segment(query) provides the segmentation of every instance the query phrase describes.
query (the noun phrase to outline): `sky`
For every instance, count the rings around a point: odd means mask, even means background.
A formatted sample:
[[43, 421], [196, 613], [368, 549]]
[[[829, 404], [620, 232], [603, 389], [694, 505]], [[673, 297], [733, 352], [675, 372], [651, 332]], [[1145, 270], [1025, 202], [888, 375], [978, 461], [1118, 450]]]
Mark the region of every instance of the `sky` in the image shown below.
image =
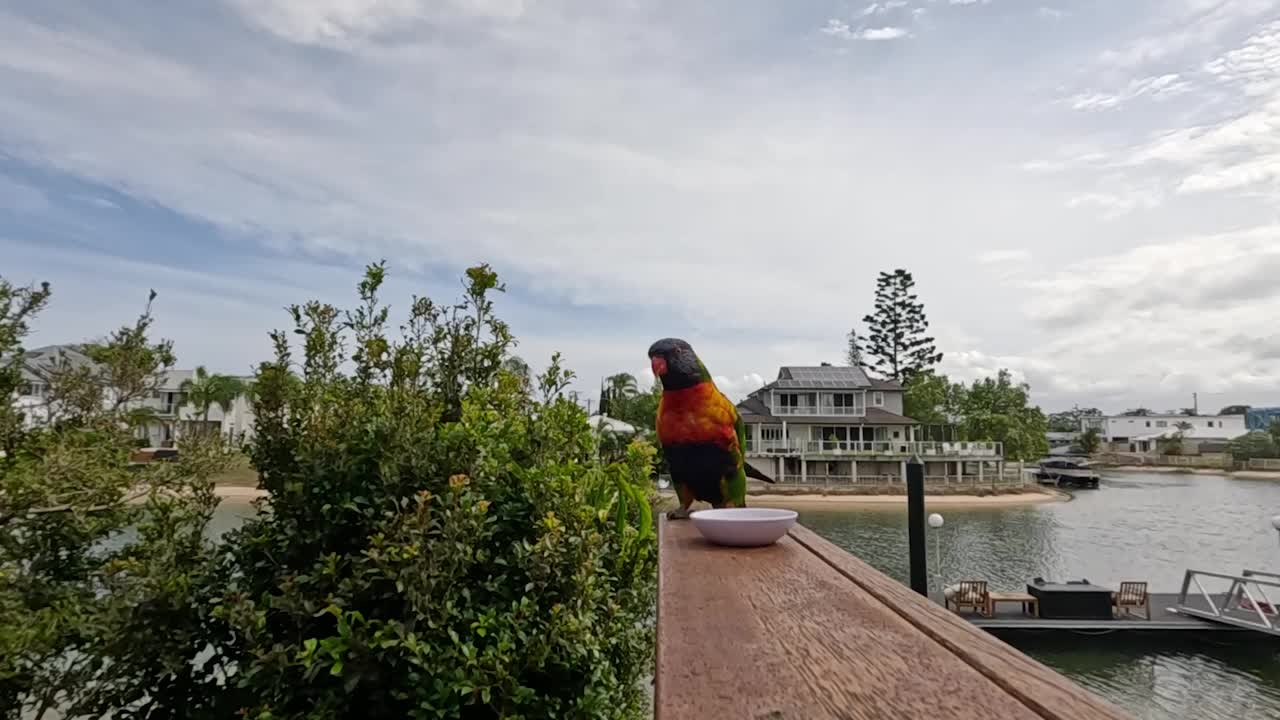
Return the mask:
[[468, 265], [489, 262], [508, 285], [499, 307], [520, 340], [517, 352], [538, 369], [558, 350], [589, 392], [608, 374], [626, 371], [648, 380], [646, 351], [651, 341], [672, 335], [690, 340], [725, 391], [739, 398], [790, 364], [842, 363], [846, 332], [871, 310], [877, 273], [903, 267], [913, 273], [948, 375], [970, 381], [1008, 367], [1044, 408], [1189, 407], [1193, 392], [1210, 413], [1227, 404], [1280, 403], [1280, 2], [1256, 0], [888, 0], [882, 2], [678, 0], [122, 0], [0, 1], [0, 275], [13, 282], [51, 281], [55, 297], [27, 345], [85, 340], [131, 320], [154, 287], [158, 333], [175, 341], [181, 365], [242, 374], [270, 354], [267, 331], [289, 324], [283, 307], [314, 298], [350, 306], [364, 264], [385, 258], [393, 313], [417, 294], [453, 299]]

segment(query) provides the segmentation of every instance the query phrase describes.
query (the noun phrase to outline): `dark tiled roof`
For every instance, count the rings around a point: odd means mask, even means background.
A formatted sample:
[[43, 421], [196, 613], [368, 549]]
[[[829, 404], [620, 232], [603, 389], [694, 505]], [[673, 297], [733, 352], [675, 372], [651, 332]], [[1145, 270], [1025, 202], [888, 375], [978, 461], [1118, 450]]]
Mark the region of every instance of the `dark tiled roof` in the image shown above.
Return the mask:
[[893, 424], [906, 425], [912, 425], [919, 424], [917, 421], [908, 417], [889, 412], [879, 408], [867, 408], [865, 418], [861, 421], [866, 424], [882, 424], [889, 425]]
[[759, 422], [773, 419], [769, 409], [761, 397], [753, 393], [737, 405], [738, 412], [744, 421], [754, 421]]
[[877, 390], [901, 390], [902, 386], [898, 381], [892, 380], [870, 379], [871, 387]]

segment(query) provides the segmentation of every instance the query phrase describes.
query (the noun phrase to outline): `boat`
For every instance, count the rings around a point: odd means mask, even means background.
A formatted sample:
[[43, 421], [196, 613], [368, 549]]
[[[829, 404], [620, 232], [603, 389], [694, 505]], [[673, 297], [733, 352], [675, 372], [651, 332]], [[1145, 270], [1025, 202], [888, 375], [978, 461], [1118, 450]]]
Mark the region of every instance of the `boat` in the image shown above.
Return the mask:
[[1042, 484], [1051, 484], [1060, 487], [1083, 488], [1095, 489], [1099, 487], [1100, 475], [1088, 460], [1069, 458], [1055, 458], [1042, 461], [1036, 474], [1037, 480]]

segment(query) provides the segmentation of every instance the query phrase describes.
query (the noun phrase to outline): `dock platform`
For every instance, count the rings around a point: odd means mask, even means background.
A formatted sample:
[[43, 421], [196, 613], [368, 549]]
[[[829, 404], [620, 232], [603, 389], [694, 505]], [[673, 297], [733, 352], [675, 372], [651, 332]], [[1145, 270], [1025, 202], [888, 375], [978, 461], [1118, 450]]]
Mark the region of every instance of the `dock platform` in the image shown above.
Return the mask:
[[[1238, 635], [1260, 641], [1264, 636], [1249, 628], [1220, 623], [1174, 612], [1179, 600], [1178, 593], [1151, 593], [1151, 619], [1127, 617], [1107, 620], [1079, 620], [1045, 619], [1023, 614], [1017, 604], [998, 604], [993, 618], [988, 618], [967, 610], [961, 616], [978, 628], [997, 634], [1016, 632], [1060, 632], [1092, 635], [1118, 633], [1160, 633]], [[944, 602], [942, 595], [934, 593], [930, 598], [940, 605]]]

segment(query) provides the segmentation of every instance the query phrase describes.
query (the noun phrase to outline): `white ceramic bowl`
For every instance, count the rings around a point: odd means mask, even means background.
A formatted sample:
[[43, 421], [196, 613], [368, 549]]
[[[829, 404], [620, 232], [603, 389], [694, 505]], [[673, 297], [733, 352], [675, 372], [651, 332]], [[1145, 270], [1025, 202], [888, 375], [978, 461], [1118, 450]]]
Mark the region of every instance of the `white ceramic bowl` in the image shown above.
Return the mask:
[[722, 545], [746, 547], [770, 545], [777, 541], [795, 524], [798, 514], [792, 510], [761, 508], [729, 508], [696, 511], [690, 515], [694, 525], [708, 541]]

